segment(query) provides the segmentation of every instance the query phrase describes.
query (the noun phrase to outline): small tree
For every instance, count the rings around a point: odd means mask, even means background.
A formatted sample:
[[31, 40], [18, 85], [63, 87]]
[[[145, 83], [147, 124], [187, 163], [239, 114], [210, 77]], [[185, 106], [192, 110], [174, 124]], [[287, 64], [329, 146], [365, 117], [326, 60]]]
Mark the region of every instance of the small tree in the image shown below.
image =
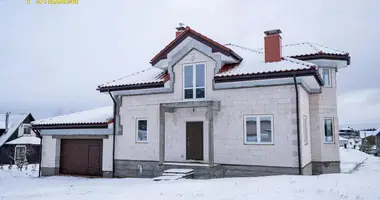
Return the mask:
[[366, 138], [364, 138], [362, 142], [362, 145], [361, 145], [359, 150], [368, 154], [369, 153], [370, 153], [372, 149], [372, 145], [370, 144]]

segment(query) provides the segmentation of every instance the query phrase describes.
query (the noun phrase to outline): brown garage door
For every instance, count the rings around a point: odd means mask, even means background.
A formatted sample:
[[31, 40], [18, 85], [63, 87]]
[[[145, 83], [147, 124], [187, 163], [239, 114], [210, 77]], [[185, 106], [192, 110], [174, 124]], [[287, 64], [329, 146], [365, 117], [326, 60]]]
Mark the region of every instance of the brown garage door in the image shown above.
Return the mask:
[[102, 139], [62, 139], [61, 142], [60, 167], [60, 173], [63, 174], [80, 175], [101, 176], [102, 174], [101, 170], [102, 164]]

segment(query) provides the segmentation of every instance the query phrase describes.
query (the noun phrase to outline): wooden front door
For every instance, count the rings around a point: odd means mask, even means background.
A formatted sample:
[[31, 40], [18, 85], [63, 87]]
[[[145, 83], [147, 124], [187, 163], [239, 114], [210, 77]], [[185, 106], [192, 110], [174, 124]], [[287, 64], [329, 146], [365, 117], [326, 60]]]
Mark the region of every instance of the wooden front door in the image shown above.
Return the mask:
[[186, 159], [189, 160], [199, 160], [199, 161], [203, 160], [203, 122], [187, 122], [186, 125]]

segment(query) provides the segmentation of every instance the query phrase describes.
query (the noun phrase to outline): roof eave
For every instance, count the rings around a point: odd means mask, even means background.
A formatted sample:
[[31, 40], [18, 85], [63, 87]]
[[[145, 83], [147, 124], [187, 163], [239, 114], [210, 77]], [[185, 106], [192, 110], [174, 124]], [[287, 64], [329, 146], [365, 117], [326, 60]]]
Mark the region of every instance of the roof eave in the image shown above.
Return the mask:
[[144, 89], [148, 89], [164, 87], [164, 82], [162, 81], [158, 82], [150, 83], [139, 84], [123, 85], [118, 86], [102, 87], [98, 87], [97, 90], [101, 92], [110, 92], [114, 91], [131, 90]]
[[95, 122], [93, 123], [76, 123], [58, 124], [32, 124], [32, 129], [42, 130], [43, 129], [89, 129], [87, 128], [95, 129], [99, 128], [100, 129], [108, 128], [108, 123], [106, 122]]
[[317, 54], [299, 55], [291, 56], [289, 57], [305, 61], [309, 60], [322, 59], [340, 60], [348, 62], [347, 63], [347, 65], [350, 65], [351, 61], [351, 58], [349, 54], [335, 54], [319, 53], [315, 53]]
[[240, 75], [222, 76], [218, 76], [214, 78], [215, 82], [215, 83], [230, 82], [247, 81], [256, 80], [269, 79], [286, 78], [293, 77], [294, 75], [298, 77], [305, 76], [314, 76], [319, 85], [322, 86], [324, 85], [323, 81], [318, 72], [315, 68], [311, 68], [313, 69], [294, 70], [277, 72], [270, 72], [251, 74]]

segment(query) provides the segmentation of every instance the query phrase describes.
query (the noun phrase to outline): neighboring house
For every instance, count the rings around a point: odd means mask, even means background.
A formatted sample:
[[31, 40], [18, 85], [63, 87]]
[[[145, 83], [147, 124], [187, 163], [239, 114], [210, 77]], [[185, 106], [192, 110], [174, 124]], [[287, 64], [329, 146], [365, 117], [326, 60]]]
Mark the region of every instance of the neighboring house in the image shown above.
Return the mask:
[[9, 115], [5, 114], [0, 114], [0, 164], [16, 164], [17, 162], [30, 163], [39, 163], [40, 157], [40, 140], [39, 135], [32, 131], [30, 122], [34, 120], [33, 116], [30, 113], [26, 114], [14, 114], [10, 113]]
[[340, 147], [343, 147], [353, 149], [359, 149], [362, 143], [361, 139], [360, 138], [356, 138], [348, 137], [339, 136], [339, 139]]
[[42, 135], [42, 155], [41, 172], [43, 176], [62, 174], [98, 176], [112, 177], [113, 136], [112, 138], [113, 128], [113, 106], [109, 106], [80, 112], [39, 120], [32, 122], [32, 127]]
[[348, 139], [345, 138], [341, 136], [339, 136], [339, 141], [340, 147], [347, 147], [348, 143]]
[[[223, 45], [187, 27], [178, 27], [175, 38], [150, 61], [152, 66], [141, 71], [99, 86], [98, 91], [110, 95], [114, 101], [115, 119], [113, 172], [115, 177], [150, 177], [159, 176], [164, 170], [172, 168], [194, 168], [194, 176], [203, 178], [287, 174], [307, 174], [340, 173], [339, 141], [337, 112], [336, 73], [350, 64], [350, 57], [348, 53], [308, 42], [288, 45], [282, 45], [281, 30], [265, 31], [264, 48], [260, 49], [246, 48], [259, 45], [251, 44], [244, 46], [232, 44]], [[49, 164], [43, 165], [42, 170], [50, 171], [45, 167], [57, 167], [59, 153], [55, 151], [63, 142], [58, 138], [50, 137], [46, 140], [43, 136], [43, 145], [49, 146]]]

